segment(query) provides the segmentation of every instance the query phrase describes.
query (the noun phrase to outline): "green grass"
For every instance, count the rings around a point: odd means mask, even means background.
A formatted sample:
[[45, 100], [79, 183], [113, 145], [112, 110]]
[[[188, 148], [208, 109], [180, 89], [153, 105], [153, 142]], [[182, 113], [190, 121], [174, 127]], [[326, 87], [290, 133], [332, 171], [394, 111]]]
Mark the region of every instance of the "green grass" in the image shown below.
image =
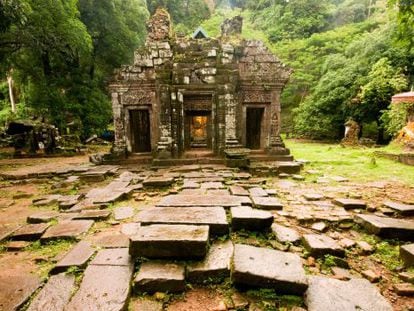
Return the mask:
[[306, 170], [312, 169], [319, 171], [320, 175], [333, 176], [342, 176], [348, 178], [352, 181], [359, 182], [383, 181], [394, 182], [402, 182], [410, 185], [414, 185], [414, 166], [409, 166], [386, 159], [373, 156], [375, 151], [400, 152], [401, 150], [398, 146], [392, 145], [382, 148], [344, 147], [338, 144], [328, 144], [309, 142], [305, 142], [288, 139], [284, 141], [296, 159], [302, 159], [311, 161], [311, 163], [305, 165]]

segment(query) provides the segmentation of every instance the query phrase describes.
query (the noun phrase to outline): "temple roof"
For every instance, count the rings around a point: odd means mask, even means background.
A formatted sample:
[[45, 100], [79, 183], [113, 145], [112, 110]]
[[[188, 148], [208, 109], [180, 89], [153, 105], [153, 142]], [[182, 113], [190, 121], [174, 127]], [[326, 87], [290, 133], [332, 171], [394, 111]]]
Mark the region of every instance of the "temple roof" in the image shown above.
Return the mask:
[[206, 31], [201, 27], [201, 26], [197, 28], [192, 35], [192, 38], [195, 39], [205, 39], [209, 37]]
[[399, 103], [403, 102], [414, 103], [414, 91], [409, 91], [411, 92], [406, 92], [397, 94], [392, 97], [392, 103]]

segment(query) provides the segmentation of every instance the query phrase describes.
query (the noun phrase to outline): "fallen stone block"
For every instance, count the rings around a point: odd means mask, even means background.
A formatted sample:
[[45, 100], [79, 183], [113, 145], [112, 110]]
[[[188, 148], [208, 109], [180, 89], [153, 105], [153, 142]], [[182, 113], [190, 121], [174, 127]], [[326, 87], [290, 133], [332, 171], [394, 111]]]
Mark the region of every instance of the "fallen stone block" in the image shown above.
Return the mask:
[[337, 199], [333, 200], [333, 203], [338, 205], [346, 209], [346, 210], [351, 209], [365, 209], [367, 205], [366, 206], [366, 202], [362, 200], [356, 199], [338, 198], [340, 199]]
[[336, 256], [342, 257], [346, 254], [344, 250], [335, 240], [325, 235], [313, 234], [308, 234], [303, 236], [303, 242], [304, 246], [309, 253], [314, 257], [321, 257], [328, 254]]
[[41, 237], [41, 240], [62, 239], [67, 238], [71, 239], [72, 238], [79, 238], [79, 236], [85, 233], [90, 229], [94, 222], [95, 221], [89, 220], [71, 220], [69, 221], [63, 221], [54, 226], [50, 227]]
[[276, 198], [272, 197], [251, 197], [252, 202], [254, 207], [259, 208], [257, 209], [274, 210], [282, 210], [283, 206], [281, 202]]
[[279, 242], [286, 243], [292, 243], [294, 244], [300, 241], [301, 237], [301, 236], [296, 230], [280, 225], [276, 224], [272, 224], [271, 228], [276, 238]]
[[209, 236], [209, 226], [178, 225], [150, 225], [148, 226], [142, 226], [138, 229], [138, 233], [130, 238], [130, 253], [133, 258], [139, 257], [156, 258], [198, 258], [206, 256]]
[[219, 283], [225, 278], [230, 276], [231, 259], [233, 255], [233, 251], [234, 249], [233, 244], [230, 240], [225, 242], [215, 242], [210, 248], [205, 259], [203, 261], [187, 265], [187, 278], [189, 282], [196, 283]]
[[151, 294], [157, 292], [166, 292], [175, 293], [185, 291], [185, 268], [183, 265], [163, 262], [144, 262], [141, 266], [134, 280], [134, 292], [148, 293]]
[[80, 268], [85, 268], [88, 261], [95, 252], [95, 249], [88, 242], [82, 241], [74, 246], [60, 261], [59, 260], [53, 269], [52, 269], [51, 273], [58, 273], [66, 271], [69, 268], [74, 266]]
[[360, 224], [369, 232], [377, 235], [383, 238], [388, 238], [393, 239], [393, 238], [410, 241], [414, 241], [414, 220], [403, 219], [399, 219], [387, 217], [381, 217], [374, 215], [370, 215], [365, 214], [361, 215], [355, 215], [355, 221]]
[[396, 202], [390, 201], [388, 200], [383, 203], [383, 207], [384, 206], [391, 209], [399, 214], [403, 216], [413, 216], [414, 214], [414, 205], [410, 205]]
[[231, 208], [232, 226], [232, 230], [240, 230], [242, 229], [260, 231], [266, 230], [272, 225], [274, 218], [271, 212], [254, 209], [248, 206], [240, 206]]
[[10, 238], [13, 240], [28, 241], [38, 240], [47, 229], [51, 225], [43, 223], [38, 223], [40, 224], [28, 224], [23, 226], [18, 229], [12, 234]]
[[206, 206], [204, 207], [157, 207], [144, 209], [137, 214], [135, 220], [143, 225], [160, 224], [177, 224], [200, 225], [208, 225], [210, 228], [210, 233], [213, 235], [224, 235], [229, 233], [229, 226], [227, 220], [226, 213], [223, 207], [212, 207]]
[[400, 257], [404, 263], [405, 266], [408, 267], [414, 266], [414, 243], [412, 244], [404, 245], [400, 246]]
[[40, 280], [37, 276], [33, 274], [27, 273], [28, 274], [10, 275], [0, 275], [0, 310], [19, 310], [35, 291], [39, 288], [41, 284]]
[[259, 287], [272, 288], [281, 293], [288, 294], [302, 295], [308, 287], [307, 280], [302, 264], [301, 259], [298, 255], [270, 249], [250, 246], [246, 245], [236, 244], [234, 252], [232, 277], [232, 281], [237, 284]]

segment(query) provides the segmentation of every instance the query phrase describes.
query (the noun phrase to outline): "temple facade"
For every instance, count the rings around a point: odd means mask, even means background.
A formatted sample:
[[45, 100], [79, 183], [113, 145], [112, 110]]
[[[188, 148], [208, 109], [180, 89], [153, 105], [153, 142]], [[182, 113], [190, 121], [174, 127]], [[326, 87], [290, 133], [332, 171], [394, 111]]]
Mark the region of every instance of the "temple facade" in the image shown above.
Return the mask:
[[159, 9], [147, 23], [148, 34], [145, 46], [135, 52], [134, 63], [119, 69], [110, 85], [114, 120], [115, 138], [113, 153], [121, 157], [136, 153], [151, 153], [155, 159], [170, 159], [181, 158], [188, 152], [196, 150], [207, 150], [220, 158], [228, 148], [247, 148], [261, 151], [268, 155], [289, 155], [280, 136], [280, 95], [292, 72], [258, 40], [244, 40], [240, 38], [242, 27], [242, 19], [237, 17], [223, 23], [221, 37], [217, 39], [209, 38], [201, 28], [190, 38], [176, 36], [173, 32], [169, 15], [166, 11]]

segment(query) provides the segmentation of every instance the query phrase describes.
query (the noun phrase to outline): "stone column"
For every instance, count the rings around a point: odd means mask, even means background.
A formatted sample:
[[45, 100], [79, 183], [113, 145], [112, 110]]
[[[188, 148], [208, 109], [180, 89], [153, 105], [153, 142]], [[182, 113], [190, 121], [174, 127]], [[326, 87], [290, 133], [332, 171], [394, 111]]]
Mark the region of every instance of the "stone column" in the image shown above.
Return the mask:
[[126, 141], [125, 137], [126, 133], [125, 134], [124, 114], [123, 109], [119, 99], [119, 95], [116, 91], [111, 94], [112, 99], [112, 103], [114, 120], [114, 136], [115, 140], [112, 149], [112, 153], [117, 156], [126, 156]]
[[290, 153], [285, 147], [280, 135], [281, 124], [280, 119], [281, 121], [281, 117], [280, 94], [280, 90], [274, 90], [271, 95], [270, 118], [270, 140], [268, 150], [267, 150], [269, 154], [280, 155], [285, 155]]
[[224, 98], [225, 110], [225, 144], [226, 148], [240, 148], [241, 146], [237, 138], [236, 131], [236, 102], [233, 94], [225, 94], [223, 100]]
[[170, 93], [170, 90], [168, 86], [161, 86], [159, 89], [159, 124], [159, 131], [160, 135], [159, 140], [157, 146], [157, 157], [162, 159], [171, 158], [172, 156], [172, 146], [173, 138], [172, 140], [171, 117], [171, 102], [174, 102], [176, 99], [176, 93]]

